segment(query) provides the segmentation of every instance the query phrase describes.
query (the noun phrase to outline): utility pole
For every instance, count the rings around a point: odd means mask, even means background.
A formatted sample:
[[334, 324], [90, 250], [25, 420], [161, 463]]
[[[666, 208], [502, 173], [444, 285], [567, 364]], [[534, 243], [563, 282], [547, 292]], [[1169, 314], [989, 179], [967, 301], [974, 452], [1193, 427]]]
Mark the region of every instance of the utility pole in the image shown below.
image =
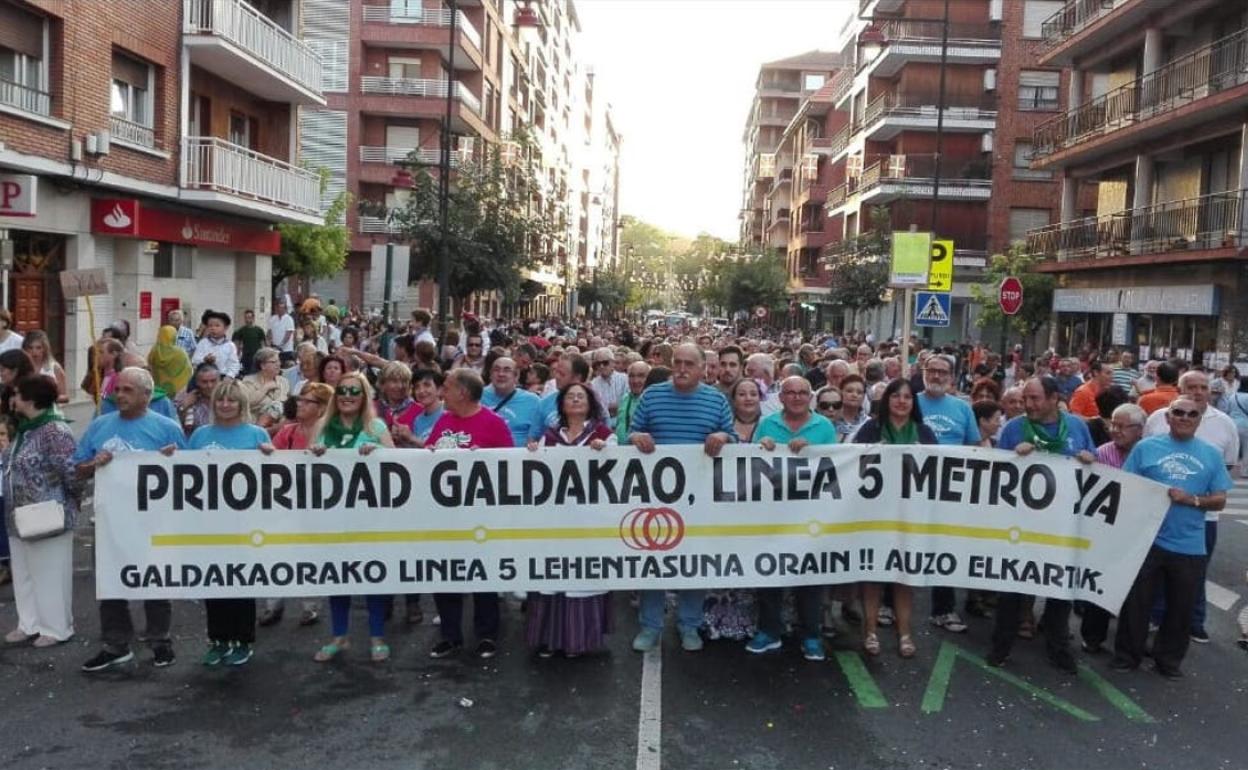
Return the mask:
[[451, 127], [456, 86], [455, 75], [455, 54], [458, 20], [457, 0], [449, 0], [450, 17], [448, 49], [448, 68], [446, 88], [445, 116], [442, 128], [439, 182], [440, 247], [438, 266], [438, 316], [441, 344], [445, 344], [450, 319], [449, 272], [449, 183], [451, 170], [452, 136]]

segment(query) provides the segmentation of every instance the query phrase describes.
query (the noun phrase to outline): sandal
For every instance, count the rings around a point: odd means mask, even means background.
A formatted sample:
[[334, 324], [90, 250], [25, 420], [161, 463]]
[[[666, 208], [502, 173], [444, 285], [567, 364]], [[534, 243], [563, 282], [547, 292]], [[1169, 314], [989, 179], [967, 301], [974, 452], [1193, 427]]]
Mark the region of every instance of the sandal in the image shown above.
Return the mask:
[[880, 642], [876, 633], [868, 633], [863, 640], [863, 647], [865, 652], [870, 656], [874, 657], [880, 655]]
[[1020, 625], [1017, 631], [1017, 636], [1020, 638], [1029, 640], [1034, 638], [1035, 632], [1035, 627], [1033, 622], [1024, 620]]
[[372, 645], [370, 649], [370, 658], [373, 663], [381, 663], [390, 659], [391, 655], [390, 647], [385, 642], [379, 642]]
[[344, 641], [334, 641], [321, 647], [314, 655], [314, 661], [323, 663], [331, 661], [350, 648], [349, 642]]
[[16, 645], [30, 642], [36, 638], [39, 634], [27, 634], [19, 629], [15, 629], [4, 635], [4, 643], [11, 645]]
[[900, 657], [907, 659], [914, 657], [917, 651], [916, 645], [914, 643], [911, 636], [907, 634], [899, 637], [899, 644], [898, 651]]

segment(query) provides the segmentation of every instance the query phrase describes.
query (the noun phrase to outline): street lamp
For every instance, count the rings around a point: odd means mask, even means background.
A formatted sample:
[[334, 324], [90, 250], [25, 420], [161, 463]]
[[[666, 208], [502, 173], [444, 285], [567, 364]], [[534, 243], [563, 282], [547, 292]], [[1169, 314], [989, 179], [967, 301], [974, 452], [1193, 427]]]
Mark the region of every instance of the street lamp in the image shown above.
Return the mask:
[[448, 0], [450, 19], [448, 50], [448, 63], [444, 122], [442, 126], [440, 166], [439, 171], [439, 206], [440, 228], [438, 274], [438, 314], [441, 344], [445, 346], [449, 323], [450, 308], [449, 285], [449, 179], [451, 170], [452, 136], [451, 127], [456, 86], [455, 75], [455, 45], [458, 32], [458, 0]]

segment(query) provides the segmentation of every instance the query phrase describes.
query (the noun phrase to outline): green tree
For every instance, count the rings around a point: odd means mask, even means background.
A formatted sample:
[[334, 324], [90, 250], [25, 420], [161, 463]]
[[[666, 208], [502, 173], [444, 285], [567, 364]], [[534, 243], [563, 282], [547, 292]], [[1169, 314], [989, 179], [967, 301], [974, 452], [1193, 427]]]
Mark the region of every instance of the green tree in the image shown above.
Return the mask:
[[788, 295], [787, 291], [788, 277], [783, 255], [753, 255], [734, 260], [724, 260], [712, 263], [708, 269], [709, 279], [700, 294], [708, 306], [722, 309], [730, 315], [759, 306], [764, 307], [773, 312], [782, 311], [787, 305]]
[[622, 215], [621, 220], [622, 227], [620, 239], [620, 249], [622, 254], [627, 254], [630, 259], [657, 257], [671, 253], [669, 247], [672, 235], [658, 227], [629, 215]]
[[[981, 328], [993, 325], [1005, 326], [1024, 339], [1036, 333], [1042, 325], [1049, 320], [1056, 281], [1052, 274], [1037, 272], [1035, 268], [1043, 260], [1042, 256], [1027, 253], [1023, 244], [1015, 244], [1004, 253], [991, 256], [982, 283], [971, 285], [972, 297], [981, 310], [975, 322]], [[1008, 317], [1000, 310], [998, 293], [1000, 284], [1008, 276], [1018, 277], [1023, 286], [1023, 303], [1019, 313]]]
[[[349, 234], [344, 222], [344, 215], [350, 203], [350, 195], [344, 191], [338, 195], [326, 210], [322, 224], [282, 224], [277, 227], [281, 237], [281, 253], [274, 258], [272, 265], [271, 280], [273, 292], [286, 278], [297, 277], [311, 279], [331, 277], [343, 271], [349, 246]], [[328, 172], [322, 168], [321, 173], [323, 191], [328, 179]]]
[[841, 250], [829, 258], [828, 270], [831, 289], [829, 299], [832, 304], [851, 310], [850, 328], [857, 328], [857, 314], [883, 305], [888, 286], [890, 265], [891, 227], [888, 212], [881, 207], [871, 211], [872, 229], [845, 244]]
[[630, 297], [630, 286], [626, 276], [614, 271], [598, 271], [591, 281], [580, 285], [578, 295], [581, 306], [591, 312], [596, 302], [601, 305], [600, 312], [602, 316], [612, 316], [623, 310]]

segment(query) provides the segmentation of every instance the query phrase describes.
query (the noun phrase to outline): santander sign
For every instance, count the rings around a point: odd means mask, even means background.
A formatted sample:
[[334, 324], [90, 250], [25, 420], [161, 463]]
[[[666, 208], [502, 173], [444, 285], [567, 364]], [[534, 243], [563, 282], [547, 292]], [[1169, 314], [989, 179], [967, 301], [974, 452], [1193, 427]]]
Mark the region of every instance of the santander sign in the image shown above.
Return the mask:
[[192, 215], [148, 206], [137, 199], [104, 198], [93, 200], [91, 222], [93, 233], [112, 236], [225, 249], [232, 251], [275, 255], [280, 253], [280, 234], [274, 230]]

